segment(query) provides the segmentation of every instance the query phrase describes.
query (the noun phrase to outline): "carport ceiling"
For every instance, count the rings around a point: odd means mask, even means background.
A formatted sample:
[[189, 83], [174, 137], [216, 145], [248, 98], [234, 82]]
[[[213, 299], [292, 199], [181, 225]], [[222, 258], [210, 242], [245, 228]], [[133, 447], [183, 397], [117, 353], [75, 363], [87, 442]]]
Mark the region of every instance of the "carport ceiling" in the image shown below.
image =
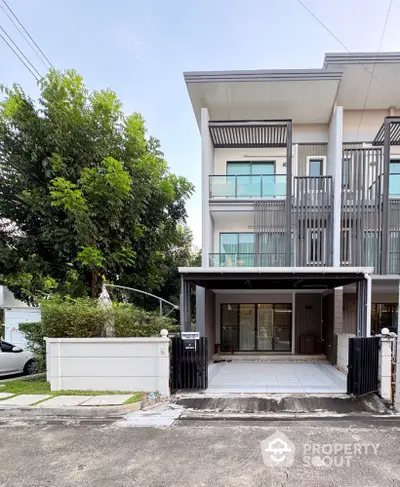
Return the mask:
[[312, 273], [308, 272], [258, 272], [235, 272], [230, 269], [225, 271], [224, 269], [214, 269], [207, 272], [202, 271], [198, 272], [189, 268], [180, 268], [182, 279], [189, 281], [194, 285], [210, 289], [229, 289], [233, 290], [246, 289], [263, 290], [267, 289], [298, 290], [309, 290], [314, 289], [319, 290], [330, 289], [354, 283], [365, 279], [365, 273], [372, 272], [371, 269], [359, 270], [356, 272], [316, 272]]

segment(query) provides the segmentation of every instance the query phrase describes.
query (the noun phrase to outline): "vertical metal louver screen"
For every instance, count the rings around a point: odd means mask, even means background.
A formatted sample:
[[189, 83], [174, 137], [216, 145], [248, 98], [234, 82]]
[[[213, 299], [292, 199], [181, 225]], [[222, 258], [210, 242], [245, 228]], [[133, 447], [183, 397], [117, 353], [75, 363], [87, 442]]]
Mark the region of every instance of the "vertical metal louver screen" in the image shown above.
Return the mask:
[[282, 267], [286, 266], [288, 261], [285, 248], [285, 243], [287, 238], [291, 238], [291, 232], [286, 232], [286, 206], [287, 202], [285, 200], [275, 201], [267, 201], [258, 201], [254, 203], [254, 230], [256, 238], [256, 265], [264, 267]]
[[321, 177], [294, 177], [293, 221], [296, 256], [296, 266], [328, 266], [332, 265], [332, 242], [333, 238], [332, 229], [332, 176], [323, 176]]
[[354, 149], [343, 149], [342, 170], [342, 196], [340, 261], [342, 266], [373, 266], [379, 273], [380, 265], [380, 256], [382, 229], [383, 174], [383, 159], [381, 149]]
[[388, 261], [387, 259], [388, 271], [387, 269], [388, 274], [400, 274], [400, 199], [389, 199], [389, 215], [388, 248]]

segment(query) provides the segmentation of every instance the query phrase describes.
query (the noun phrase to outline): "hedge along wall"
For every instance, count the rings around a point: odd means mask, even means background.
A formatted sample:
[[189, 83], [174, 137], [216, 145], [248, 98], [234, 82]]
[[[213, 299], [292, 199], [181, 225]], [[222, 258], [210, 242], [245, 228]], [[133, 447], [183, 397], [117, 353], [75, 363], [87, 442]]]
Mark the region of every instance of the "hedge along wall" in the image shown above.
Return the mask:
[[176, 321], [168, 317], [162, 317], [157, 313], [151, 313], [135, 307], [133, 305], [116, 303], [110, 308], [105, 308], [99, 305], [98, 301], [90, 298], [79, 298], [75, 299], [69, 298], [52, 297], [41, 302], [42, 318], [41, 323], [29, 323], [21, 324], [20, 328], [30, 343], [29, 347], [37, 357], [39, 369], [44, 370], [46, 351], [44, 337], [55, 338], [96, 338], [104, 336], [104, 330], [107, 322], [113, 319], [116, 337], [159, 337], [160, 329], [166, 329], [171, 333], [181, 330]]

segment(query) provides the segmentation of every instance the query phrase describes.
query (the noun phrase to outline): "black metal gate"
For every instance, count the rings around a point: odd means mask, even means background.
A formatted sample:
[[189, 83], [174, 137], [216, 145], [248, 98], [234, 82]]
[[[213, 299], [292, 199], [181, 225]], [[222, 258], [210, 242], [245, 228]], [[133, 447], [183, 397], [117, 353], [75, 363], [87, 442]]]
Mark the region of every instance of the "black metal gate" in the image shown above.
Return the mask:
[[195, 349], [186, 349], [184, 340], [180, 337], [173, 337], [171, 340], [170, 382], [171, 392], [175, 392], [179, 390], [200, 390], [208, 388], [208, 354], [207, 337], [201, 337], [195, 341]]
[[380, 341], [380, 337], [354, 337], [349, 339], [349, 352], [347, 384], [347, 393], [359, 396], [378, 392], [379, 349]]

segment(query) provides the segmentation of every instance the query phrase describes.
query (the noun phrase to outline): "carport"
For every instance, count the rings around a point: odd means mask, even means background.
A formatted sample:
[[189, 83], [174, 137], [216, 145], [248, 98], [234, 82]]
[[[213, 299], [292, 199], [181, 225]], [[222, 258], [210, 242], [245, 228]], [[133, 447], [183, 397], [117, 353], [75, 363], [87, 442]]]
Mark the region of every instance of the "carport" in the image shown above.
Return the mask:
[[[192, 286], [196, 286], [198, 290], [202, 288], [213, 294], [230, 291], [250, 297], [259, 293], [276, 292], [289, 293], [319, 293], [322, 298], [332, 293], [334, 289], [350, 284], [355, 284], [357, 308], [356, 313], [356, 336], [369, 336], [371, 325], [370, 319], [371, 311], [371, 276], [374, 268], [364, 267], [290, 267], [268, 268], [264, 267], [222, 268], [186, 267], [179, 269], [181, 276], [181, 327], [183, 331], [191, 331], [191, 302], [190, 298]], [[220, 315], [216, 308], [215, 300], [210, 300], [204, 309], [198, 302], [196, 312], [196, 329], [203, 336], [209, 336], [209, 349], [213, 348], [216, 341], [215, 335], [218, 328], [215, 317]], [[288, 309], [288, 314], [293, 311]], [[284, 309], [278, 311], [282, 313]]]
[[345, 394], [347, 387], [347, 376], [326, 361], [247, 361], [241, 362], [225, 362], [213, 363], [209, 365], [209, 380], [207, 392], [213, 394], [236, 393], [261, 393], [330, 394]]

